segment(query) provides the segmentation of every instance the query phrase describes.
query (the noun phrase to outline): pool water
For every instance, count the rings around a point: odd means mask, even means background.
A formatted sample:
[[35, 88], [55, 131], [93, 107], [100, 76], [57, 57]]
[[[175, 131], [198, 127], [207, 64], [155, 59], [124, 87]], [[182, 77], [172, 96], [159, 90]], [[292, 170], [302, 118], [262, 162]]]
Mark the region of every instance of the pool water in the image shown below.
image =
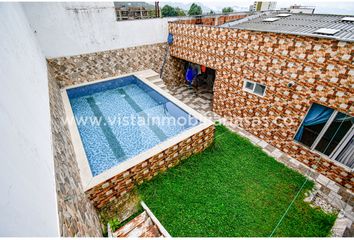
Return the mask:
[[93, 177], [114, 166], [135, 156], [180, 133], [185, 130], [197, 125], [199, 121], [184, 111], [166, 98], [134, 76], [130, 76], [69, 89], [67, 91], [76, 122], [84, 148], [90, 167]]

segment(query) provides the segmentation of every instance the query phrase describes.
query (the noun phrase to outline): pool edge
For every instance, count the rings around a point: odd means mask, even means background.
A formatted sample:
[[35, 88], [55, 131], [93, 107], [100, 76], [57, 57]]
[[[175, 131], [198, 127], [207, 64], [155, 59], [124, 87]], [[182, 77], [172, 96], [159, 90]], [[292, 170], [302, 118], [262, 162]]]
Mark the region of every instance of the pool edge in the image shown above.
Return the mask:
[[[214, 135], [214, 123], [210, 120], [171, 95], [148, 80], [148, 74], [156, 73], [151, 70], [140, 71], [75, 85], [66, 87], [61, 89], [61, 93], [65, 111], [65, 115], [73, 145], [76, 158], [80, 172], [80, 176], [83, 187], [89, 198], [93, 203], [95, 207], [99, 208], [103, 206], [114, 198], [118, 198], [140, 182], [137, 177], [132, 177], [130, 172], [135, 172], [134, 168], [140, 165], [144, 172], [140, 178], [149, 179], [160, 172], [178, 164], [180, 160], [195, 153], [202, 151], [212, 143]], [[96, 176], [92, 175], [79, 132], [74, 117], [67, 92], [68, 88], [69, 89], [105, 81], [133, 75], [186, 112], [200, 121], [200, 124], [185, 131], [131, 158], [118, 165], [111, 168]], [[118, 181], [117, 176], [126, 181], [124, 186]], [[166, 153], [168, 149], [173, 149], [173, 157]], [[159, 166], [155, 166], [153, 159], [159, 159]], [[168, 161], [172, 159], [177, 164], [172, 164]], [[177, 154], [174, 150], [181, 152], [181, 155]], [[111, 184], [115, 182], [115, 186], [112, 188]], [[139, 175], [137, 172], [133, 174]], [[201, 144], [198, 147], [197, 143]]]

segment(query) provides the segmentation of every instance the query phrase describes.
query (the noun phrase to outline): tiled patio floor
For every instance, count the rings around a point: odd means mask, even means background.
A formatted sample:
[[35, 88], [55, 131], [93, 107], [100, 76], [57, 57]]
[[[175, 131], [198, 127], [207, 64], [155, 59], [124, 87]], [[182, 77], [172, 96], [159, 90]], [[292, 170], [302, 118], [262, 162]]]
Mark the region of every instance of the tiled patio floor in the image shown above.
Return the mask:
[[276, 148], [246, 131], [232, 124], [228, 121], [212, 111], [212, 106], [213, 94], [211, 90], [201, 87], [197, 89], [186, 85], [174, 86], [166, 86], [162, 80], [155, 79], [154, 83], [171, 94], [172, 95], [197, 111], [214, 121], [218, 121], [229, 127], [230, 129], [247, 138], [256, 145], [262, 148], [263, 151], [272, 156], [278, 161], [310, 178], [316, 182], [315, 189], [309, 198], [313, 204], [318, 205], [323, 208], [334, 207], [340, 211], [336, 222], [332, 230], [333, 232], [333, 236], [346, 236], [354, 234], [354, 213], [353, 209], [354, 203], [353, 193], [310, 168]]
[[204, 88], [194, 89], [196, 88], [191, 88], [185, 85], [182, 85], [178, 87], [169, 87], [168, 90], [177, 98], [196, 110], [204, 114], [212, 111], [212, 102], [213, 94], [211, 90]]

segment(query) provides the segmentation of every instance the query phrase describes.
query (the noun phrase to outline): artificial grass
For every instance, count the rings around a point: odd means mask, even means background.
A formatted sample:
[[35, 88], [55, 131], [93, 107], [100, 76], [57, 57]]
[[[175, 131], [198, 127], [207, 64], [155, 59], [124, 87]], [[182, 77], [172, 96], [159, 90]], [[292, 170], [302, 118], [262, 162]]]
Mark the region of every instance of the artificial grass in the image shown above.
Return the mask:
[[[182, 163], [139, 187], [138, 191], [142, 198], [171, 235], [175, 237], [266, 237], [270, 235], [285, 211], [305, 180], [305, 177], [283, 165], [267, 155], [259, 148], [251, 144], [248, 140], [233, 133], [223, 126], [217, 126], [214, 144], [203, 152], [187, 159]], [[313, 208], [303, 201], [305, 192], [313, 188], [313, 182], [308, 181], [303, 190], [276, 231], [274, 236], [314, 236], [319, 237], [328, 236], [336, 216], [324, 213], [322, 210]]]

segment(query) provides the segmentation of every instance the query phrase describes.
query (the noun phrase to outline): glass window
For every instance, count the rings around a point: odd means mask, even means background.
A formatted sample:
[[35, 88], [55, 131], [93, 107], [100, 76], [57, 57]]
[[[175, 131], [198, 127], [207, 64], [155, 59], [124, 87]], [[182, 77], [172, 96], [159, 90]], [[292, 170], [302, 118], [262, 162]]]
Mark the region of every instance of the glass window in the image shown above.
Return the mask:
[[300, 142], [309, 147], [311, 147], [317, 138], [324, 127], [331, 116], [333, 114], [334, 110], [324, 106], [314, 103], [311, 107], [304, 120], [295, 137], [295, 141], [296, 140]]
[[338, 113], [335, 118], [329, 126], [328, 128], [317, 145], [315, 149], [320, 152], [325, 154], [325, 155], [329, 156], [338, 145], [351, 128], [353, 125], [354, 118], [347, 115], [343, 113], [338, 112]]
[[262, 85], [258, 84], [257, 83], [254, 90], [254, 94], [255, 93], [262, 96], [264, 95], [265, 89], [266, 87]]
[[347, 144], [344, 148], [336, 158], [336, 162], [337, 161], [351, 168], [353, 168], [354, 166], [354, 137], [352, 136]]
[[253, 90], [254, 86], [254, 83], [247, 81], [245, 87], [250, 90]]
[[307, 146], [311, 149], [326, 155], [330, 158], [342, 163], [353, 168], [354, 160], [350, 158], [354, 155], [354, 149], [352, 140], [354, 133], [354, 117], [334, 110], [330, 108], [314, 103], [312, 105], [295, 136], [295, 140]]
[[244, 90], [246, 90], [248, 92], [253, 93], [260, 96], [264, 96], [265, 94], [266, 86], [250, 81], [246, 80], [244, 82]]

